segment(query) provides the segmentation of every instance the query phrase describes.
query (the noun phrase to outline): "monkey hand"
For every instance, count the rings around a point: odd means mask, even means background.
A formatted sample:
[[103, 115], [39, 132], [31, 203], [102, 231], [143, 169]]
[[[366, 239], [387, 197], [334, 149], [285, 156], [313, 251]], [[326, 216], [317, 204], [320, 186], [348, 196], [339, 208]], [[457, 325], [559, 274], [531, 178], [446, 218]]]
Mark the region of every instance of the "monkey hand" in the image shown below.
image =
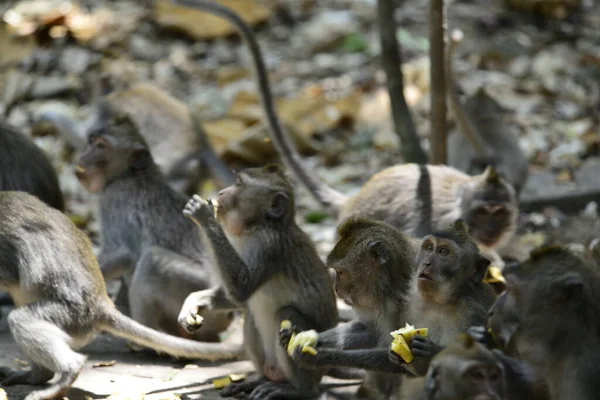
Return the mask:
[[391, 362], [396, 365], [406, 365], [406, 363], [402, 357], [397, 353], [394, 351], [390, 349], [388, 353], [388, 357]]
[[297, 346], [292, 355], [292, 359], [300, 366], [306, 368], [313, 369], [317, 369], [317, 360], [319, 356], [319, 353], [315, 354], [308, 352], [303, 351], [302, 346]]
[[484, 326], [472, 326], [467, 329], [467, 333], [476, 341], [488, 347], [493, 345], [495, 341], [488, 328]]
[[296, 326], [293, 326], [289, 327], [282, 327], [279, 332], [279, 341], [281, 346], [285, 349], [287, 349], [290, 341], [291, 340], [293, 335], [298, 333]]
[[215, 204], [210, 200], [206, 200], [202, 198], [198, 195], [194, 195], [188, 202], [183, 210], [183, 214], [194, 221], [199, 223], [203, 222], [208, 221], [215, 218]]
[[187, 297], [181, 309], [178, 319], [178, 323], [189, 333], [193, 333], [197, 331], [202, 327], [204, 319], [201, 315], [204, 312], [213, 308], [213, 291], [209, 289], [192, 293]]
[[417, 335], [411, 341], [410, 345], [410, 349], [414, 356], [417, 357], [433, 358], [435, 355], [444, 349], [442, 346], [440, 346], [431, 340], [423, 336]]

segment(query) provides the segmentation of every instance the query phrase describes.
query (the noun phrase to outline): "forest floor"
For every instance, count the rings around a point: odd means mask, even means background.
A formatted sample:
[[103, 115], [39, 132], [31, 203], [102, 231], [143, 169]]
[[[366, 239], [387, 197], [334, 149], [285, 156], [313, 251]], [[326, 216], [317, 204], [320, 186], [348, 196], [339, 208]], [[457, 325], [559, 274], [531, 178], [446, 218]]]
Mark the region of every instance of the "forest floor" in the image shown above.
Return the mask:
[[[0, 28], [0, 89], [8, 122], [33, 135], [35, 142], [51, 156], [67, 199], [67, 211], [98, 245], [98, 223], [94, 197], [83, 190], [72, 173], [76, 153], [63, 137], [38, 126], [37, 117], [44, 112], [60, 112], [82, 120], [90, 109], [92, 87], [100, 71], [117, 88], [132, 82], [148, 82], [197, 109], [218, 153], [234, 168], [263, 164], [275, 158], [261, 116], [247, 50], [225, 23], [185, 9], [168, 7], [163, 2], [99, 0], [35, 0], [4, 2], [0, 7], [5, 23]], [[530, 163], [530, 176], [522, 197], [530, 203], [555, 195], [556, 206], [536, 206], [520, 214], [518, 234], [509, 251], [523, 258], [537, 245], [558, 240], [581, 249], [600, 234], [599, 197], [565, 205], [560, 194], [576, 191], [600, 194], [600, 46], [600, 8], [595, 0], [581, 0], [585, 10], [566, 21], [541, 21], [540, 17], [507, 10], [502, 0], [448, 0], [449, 29], [460, 28], [466, 34], [453, 61], [460, 88], [467, 98], [482, 88], [504, 108], [506, 129], [515, 132]], [[401, 146], [391, 124], [389, 103], [380, 66], [375, 0], [221, 0], [236, 7], [253, 24], [265, 56], [282, 119], [296, 139], [316, 175], [338, 189], [351, 195], [373, 174], [387, 166], [402, 162]], [[132, 352], [122, 341], [103, 335], [83, 350], [90, 360], [68, 395], [69, 399], [99, 399], [124, 390], [147, 394], [145, 399], [168, 399], [169, 393], [200, 392], [201, 398], [216, 398], [210, 380], [227, 374], [251, 371], [249, 362], [214, 364], [193, 363], [202, 367], [185, 367], [188, 363]], [[424, 148], [429, 149], [429, 73], [427, 29], [427, 0], [404, 0], [398, 11], [398, 37], [402, 47], [405, 95]], [[303, 187], [297, 185], [298, 221], [314, 241], [321, 256], [325, 257], [335, 242], [335, 220], [324, 215]], [[0, 323], [0, 366], [27, 368], [7, 330], [5, 317]], [[29, 390], [24, 386], [6, 388], [10, 400], [20, 400]], [[114, 365], [94, 367], [98, 362], [116, 360]], [[210, 185], [201, 189], [207, 196], [215, 191]], [[16, 40], [8, 31], [18, 31], [22, 37]], [[31, 34], [33, 27], [48, 27]], [[451, 132], [457, 133], [451, 116]], [[59, 37], [69, 30], [71, 38]]]

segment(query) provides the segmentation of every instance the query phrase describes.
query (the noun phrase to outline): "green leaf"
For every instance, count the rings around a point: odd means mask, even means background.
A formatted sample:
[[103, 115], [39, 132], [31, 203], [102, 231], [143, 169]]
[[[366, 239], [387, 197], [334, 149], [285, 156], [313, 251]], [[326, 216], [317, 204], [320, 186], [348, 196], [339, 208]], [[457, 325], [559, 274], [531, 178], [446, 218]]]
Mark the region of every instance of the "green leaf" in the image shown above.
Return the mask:
[[368, 48], [368, 44], [364, 36], [360, 33], [356, 32], [346, 36], [341, 46], [345, 51], [350, 52], [363, 52]]
[[322, 211], [311, 211], [307, 213], [305, 217], [305, 221], [309, 223], [319, 223], [324, 220], [328, 218], [329, 216], [328, 214]]

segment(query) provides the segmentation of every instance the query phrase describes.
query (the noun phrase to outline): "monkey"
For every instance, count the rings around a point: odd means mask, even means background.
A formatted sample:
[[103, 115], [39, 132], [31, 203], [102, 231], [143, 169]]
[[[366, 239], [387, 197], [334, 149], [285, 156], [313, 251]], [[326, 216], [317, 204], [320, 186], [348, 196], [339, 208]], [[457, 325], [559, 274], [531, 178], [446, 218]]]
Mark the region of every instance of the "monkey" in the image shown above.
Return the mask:
[[[60, 211], [65, 211], [65, 202], [56, 171], [45, 153], [31, 139], [14, 127], [0, 119], [0, 191], [24, 191], [36, 196], [50, 206]], [[13, 301], [6, 293], [0, 292], [0, 305], [13, 305]]]
[[[195, 193], [199, 184], [208, 178], [207, 170], [220, 188], [233, 183], [233, 174], [216, 153], [210, 142], [199, 118], [189, 107], [163, 90], [149, 83], [136, 83], [127, 88], [115, 91], [95, 101], [105, 100], [114, 108], [128, 113], [138, 126], [141, 134], [148, 144], [155, 161], [171, 186], [176, 190], [189, 195]], [[51, 122], [75, 149], [83, 148], [94, 125], [99, 123], [98, 119], [107, 117], [103, 108], [94, 104], [86, 121], [77, 121], [55, 111], [42, 111], [37, 117], [37, 122]]]
[[261, 377], [248, 382], [228, 386], [220, 393], [224, 397], [246, 393], [249, 399], [297, 398], [311, 398], [319, 394], [319, 383], [325, 371], [304, 369], [296, 366], [279, 343], [278, 333], [282, 321], [287, 320], [302, 330], [314, 329], [319, 332], [332, 328], [338, 321], [337, 308], [330, 275], [310, 239], [295, 223], [295, 206], [293, 188], [281, 169], [275, 164], [261, 168], [249, 168], [238, 172], [236, 184], [219, 191], [216, 218], [213, 205], [195, 195], [187, 204], [183, 213], [198, 225], [201, 237], [209, 242], [215, 257], [221, 285], [219, 290], [207, 295], [205, 291], [190, 294], [181, 310], [179, 321], [186, 330], [193, 332], [195, 326], [187, 322], [189, 316], [203, 315], [204, 310], [217, 309], [230, 303], [244, 308], [244, 343], [246, 351]]
[[[284, 130], [275, 107], [266, 68], [259, 44], [247, 23], [229, 8], [207, 0], [173, 0], [175, 3], [204, 10], [224, 18], [236, 27], [246, 42], [251, 54], [259, 92], [272, 141], [284, 164], [331, 215], [341, 222], [352, 216], [362, 215], [384, 221], [405, 232], [414, 233], [424, 224], [432, 226], [430, 232], [449, 228], [458, 217], [468, 222], [474, 237], [486, 255], [492, 259], [495, 265], [501, 267], [505, 264], [495, 250], [507, 244], [514, 234], [518, 209], [516, 194], [514, 188], [495, 172], [493, 167], [478, 175], [472, 177], [451, 167], [440, 165], [425, 165], [409, 164], [392, 166], [381, 171], [369, 179], [355, 196], [347, 196], [337, 191], [316, 178], [314, 172], [308, 170], [303, 164], [299, 153]], [[430, 184], [418, 191], [419, 185], [425, 178]]]
[[448, 96], [450, 105], [459, 129], [463, 135], [456, 132], [448, 137], [448, 164], [470, 175], [481, 174], [487, 166], [491, 165], [495, 166], [497, 170], [515, 190], [518, 197], [528, 178], [528, 161], [519, 143], [519, 139], [510, 129], [506, 129], [506, 124], [502, 119], [504, 111], [497, 102], [486, 93], [484, 88], [480, 88], [463, 106], [458, 96], [457, 87], [452, 66], [452, 60], [457, 47], [463, 36], [461, 30], [454, 30], [450, 36], [445, 63], [448, 82]]
[[[190, 336], [178, 324], [177, 317], [187, 295], [198, 290], [209, 289], [217, 285], [218, 279], [214, 272], [214, 261], [202, 242], [192, 237], [197, 228], [181, 212], [187, 201], [186, 197], [172, 189], [165, 181], [136, 125], [129, 114], [117, 111], [109, 102], [98, 103], [98, 109], [104, 113], [90, 130], [89, 142], [79, 156], [75, 176], [88, 192], [98, 194], [101, 246], [98, 260], [104, 277], [107, 281], [124, 277], [127, 284], [130, 313], [134, 320], [152, 328], [174, 335]], [[203, 327], [194, 334], [195, 339], [205, 341], [219, 341], [219, 333], [227, 329], [234, 317], [234, 309], [226, 312], [206, 313]]]
[[60, 186], [56, 171], [45, 153], [38, 147], [24, 134], [4, 121], [0, 121], [0, 148], [2, 152], [0, 158], [0, 191], [24, 191], [36, 196], [50, 206], [60, 211], [65, 211], [65, 202]]
[[595, 349], [599, 348], [600, 314], [599, 302], [600, 278], [598, 269], [559, 244], [539, 247], [531, 252], [529, 259], [517, 265], [507, 266], [504, 272], [507, 283], [507, 290], [494, 306], [493, 313], [488, 320], [489, 325], [501, 346], [508, 356], [514, 357], [528, 364], [537, 376], [544, 378], [549, 390], [549, 398], [560, 400], [569, 399], [595, 399], [600, 388], [595, 368], [600, 359], [600, 355]]
[[114, 335], [177, 357], [211, 360], [234, 359], [239, 356], [240, 348], [236, 345], [221, 343], [201, 343], [171, 336], [146, 327], [121, 314], [109, 299], [98, 263], [93, 254], [90, 240], [62, 213], [48, 206], [34, 196], [24, 192], [9, 191], [0, 193], [0, 288], [9, 292], [17, 307], [6, 317], [11, 334], [21, 350], [33, 363], [30, 371], [17, 371], [6, 368], [0, 369], [1, 384], [5, 386], [18, 384], [37, 385], [45, 383], [58, 374], [58, 380], [43, 389], [31, 392], [24, 400], [33, 400], [62, 398], [83, 368], [87, 357], [75, 351], [91, 342], [98, 332], [107, 332]]
[[505, 400], [512, 399], [508, 394], [506, 387], [506, 379], [503, 366], [486, 347], [476, 341], [467, 334], [461, 334], [453, 343], [435, 356], [432, 361], [426, 376], [407, 379], [403, 383], [400, 399], [405, 400]]
[[[431, 359], [460, 332], [465, 332], [469, 326], [483, 323], [495, 297], [490, 286], [482, 281], [490, 261], [479, 252], [475, 243], [470, 237], [465, 222], [457, 219], [452, 229], [437, 232], [418, 241], [417, 246], [411, 247], [411, 239], [400, 246], [346, 246], [343, 241], [339, 250], [343, 258], [331, 265], [338, 268], [342, 265], [357, 263], [363, 268], [363, 272], [357, 276], [354, 284], [349, 280], [348, 288], [353, 291], [345, 297], [351, 299], [362, 298], [361, 302], [375, 306], [372, 315], [377, 318], [377, 332], [380, 339], [372, 349], [343, 350], [321, 347], [317, 341], [317, 354], [313, 355], [296, 350], [293, 354], [294, 360], [306, 367], [321, 367], [332, 366], [361, 368], [380, 373], [421, 375], [425, 373]], [[430, 336], [426, 338], [418, 336], [410, 342], [411, 350], [416, 358], [408, 365], [388, 347], [392, 340], [389, 332], [402, 326], [406, 322], [419, 327], [429, 327]], [[366, 265], [383, 275], [378, 291], [364, 289], [361, 293], [365, 281]], [[390, 241], [398, 242], [396, 238], [403, 233], [382, 222], [379, 226], [381, 234], [375, 237], [390, 237]], [[401, 260], [411, 252], [414, 256], [411, 262], [400, 266], [392, 262], [386, 266], [387, 261]], [[374, 249], [379, 258], [371, 259], [372, 266], [362, 259], [372, 256]], [[388, 286], [381, 286], [391, 280], [396, 274], [404, 276]], [[281, 332], [280, 337], [282, 345], [286, 345], [286, 332]], [[366, 243], [373, 235], [364, 230]], [[345, 269], [339, 269], [342, 273], [340, 282], [346, 274]], [[397, 389], [391, 388], [391, 394]], [[371, 255], [363, 254], [371, 251]]]

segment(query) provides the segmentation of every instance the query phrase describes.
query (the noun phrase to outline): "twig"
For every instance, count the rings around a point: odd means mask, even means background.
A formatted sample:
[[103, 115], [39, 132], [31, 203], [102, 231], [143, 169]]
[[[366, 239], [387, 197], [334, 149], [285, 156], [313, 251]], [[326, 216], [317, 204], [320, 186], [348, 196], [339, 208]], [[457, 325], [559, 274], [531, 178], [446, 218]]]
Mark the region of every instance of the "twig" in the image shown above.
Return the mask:
[[446, 94], [446, 80], [444, 68], [445, 48], [445, 33], [446, 25], [444, 0], [430, 0], [429, 18], [430, 64], [431, 108], [430, 121], [431, 119], [430, 146], [431, 150], [430, 157], [432, 164], [447, 164], [447, 117]]

